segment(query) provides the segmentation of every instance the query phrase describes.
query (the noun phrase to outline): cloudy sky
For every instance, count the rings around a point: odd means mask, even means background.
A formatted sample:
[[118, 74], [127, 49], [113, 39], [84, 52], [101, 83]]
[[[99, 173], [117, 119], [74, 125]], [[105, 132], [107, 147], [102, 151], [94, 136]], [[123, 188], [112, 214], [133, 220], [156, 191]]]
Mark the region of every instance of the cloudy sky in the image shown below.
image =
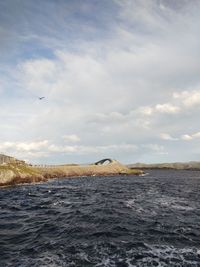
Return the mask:
[[[0, 0], [0, 153], [5, 153], [35, 163], [56, 163], [73, 162], [88, 163], [106, 157], [112, 157], [125, 163], [140, 162], [163, 162], [200, 160], [200, 1], [196, 0], [42, 0]], [[46, 97], [42, 100], [38, 100], [42, 96]]]

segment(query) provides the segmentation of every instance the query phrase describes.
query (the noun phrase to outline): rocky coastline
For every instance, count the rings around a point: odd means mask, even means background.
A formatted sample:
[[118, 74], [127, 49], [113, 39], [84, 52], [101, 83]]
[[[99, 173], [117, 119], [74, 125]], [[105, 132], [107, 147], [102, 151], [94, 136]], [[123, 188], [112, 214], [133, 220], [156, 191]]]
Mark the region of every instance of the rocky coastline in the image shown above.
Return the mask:
[[0, 165], [0, 186], [10, 186], [19, 184], [43, 182], [55, 178], [67, 177], [72, 178], [72, 177], [89, 176], [99, 176], [122, 175], [139, 175], [143, 174], [143, 170], [131, 169], [124, 165], [114, 160], [112, 160], [109, 164], [105, 165], [98, 165], [94, 164], [88, 165], [59, 165], [51, 167], [33, 166], [26, 164], [18, 164], [14, 162], [10, 162], [5, 164]]

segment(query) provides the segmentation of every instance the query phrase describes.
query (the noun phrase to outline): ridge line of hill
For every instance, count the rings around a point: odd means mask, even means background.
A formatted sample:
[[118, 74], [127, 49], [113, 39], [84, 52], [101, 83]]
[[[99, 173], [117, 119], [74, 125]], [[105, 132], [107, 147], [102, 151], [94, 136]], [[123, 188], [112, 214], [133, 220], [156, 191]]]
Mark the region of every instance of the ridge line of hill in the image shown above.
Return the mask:
[[152, 163], [154, 164], [138, 163], [130, 164], [126, 165], [128, 168], [133, 169], [135, 168], [140, 169], [166, 169], [183, 170], [200, 170], [200, 162], [196, 161], [190, 161], [188, 162], [183, 162], [165, 163]]

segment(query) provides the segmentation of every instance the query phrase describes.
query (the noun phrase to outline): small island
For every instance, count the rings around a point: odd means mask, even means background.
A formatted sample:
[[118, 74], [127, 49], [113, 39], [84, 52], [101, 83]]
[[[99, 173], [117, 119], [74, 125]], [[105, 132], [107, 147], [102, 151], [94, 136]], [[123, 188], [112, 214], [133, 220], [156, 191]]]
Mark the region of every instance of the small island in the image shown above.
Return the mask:
[[101, 160], [92, 164], [84, 165], [73, 164], [51, 165], [34, 165], [28, 164], [24, 161], [16, 159], [16, 158], [0, 154], [0, 186], [7, 186], [20, 184], [29, 183], [43, 182], [53, 178], [69, 177], [92, 176], [99, 176], [122, 175], [139, 175], [144, 174], [142, 170], [135, 169], [131, 169], [115, 160], [107, 159]]

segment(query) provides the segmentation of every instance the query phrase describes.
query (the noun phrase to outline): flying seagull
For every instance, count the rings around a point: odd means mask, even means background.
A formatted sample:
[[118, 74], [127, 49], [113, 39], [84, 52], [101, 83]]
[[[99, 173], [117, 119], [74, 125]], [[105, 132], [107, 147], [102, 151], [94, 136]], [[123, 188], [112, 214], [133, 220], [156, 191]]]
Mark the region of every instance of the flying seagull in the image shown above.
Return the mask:
[[46, 97], [38, 97], [39, 100], [41, 100], [45, 98]]

